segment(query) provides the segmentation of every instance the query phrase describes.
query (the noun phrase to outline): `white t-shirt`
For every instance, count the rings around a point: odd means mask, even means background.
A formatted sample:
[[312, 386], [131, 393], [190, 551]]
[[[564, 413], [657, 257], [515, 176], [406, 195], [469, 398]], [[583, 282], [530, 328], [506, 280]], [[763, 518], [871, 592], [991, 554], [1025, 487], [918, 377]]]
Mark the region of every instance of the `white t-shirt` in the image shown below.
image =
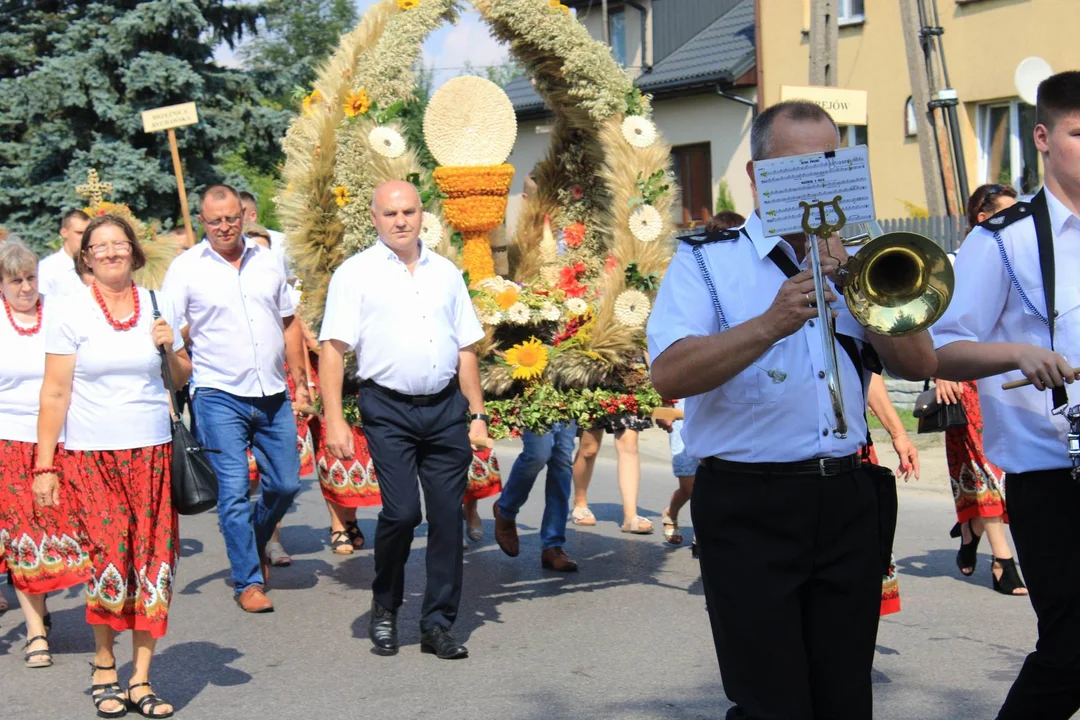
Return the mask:
[[45, 362], [45, 344], [48, 323], [56, 316], [58, 303], [54, 301], [43, 304], [43, 327], [33, 336], [18, 335], [6, 316], [0, 318], [0, 402], [0, 440], [36, 443], [39, 401]]
[[39, 261], [38, 267], [38, 287], [41, 294], [46, 296], [59, 297], [70, 293], [84, 286], [75, 268], [75, 261], [62, 249]]
[[[76, 355], [71, 401], [65, 424], [65, 447], [70, 450], [85, 451], [130, 449], [148, 447], [169, 442], [171, 438], [168, 397], [161, 374], [161, 357], [151, 340], [150, 332], [153, 322], [153, 308], [149, 291], [139, 287], [140, 316], [136, 326], [126, 331], [117, 331], [107, 322], [89, 287], [60, 299], [56, 315], [48, 324], [45, 347], [47, 354]], [[179, 319], [167, 297], [157, 292], [157, 300], [162, 316], [175, 331], [174, 350], [183, 348]]]

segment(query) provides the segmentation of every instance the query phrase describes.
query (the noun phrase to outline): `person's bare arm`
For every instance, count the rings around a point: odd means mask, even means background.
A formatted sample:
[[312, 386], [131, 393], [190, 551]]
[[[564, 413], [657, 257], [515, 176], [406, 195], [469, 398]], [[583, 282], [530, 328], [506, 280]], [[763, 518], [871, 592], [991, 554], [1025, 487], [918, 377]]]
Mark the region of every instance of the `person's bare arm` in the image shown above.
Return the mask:
[[322, 402], [322, 407], [327, 429], [327, 448], [338, 459], [351, 460], [354, 454], [352, 434], [344, 418], [342, 400], [344, 373], [344, 354], [348, 347], [340, 340], [324, 340], [320, 356], [320, 395]]
[[[62, 355], [46, 354], [45, 372], [39, 398], [40, 407], [38, 416], [36, 468], [54, 467], [58, 440], [64, 425], [70, 402], [76, 355]], [[33, 481], [32, 492], [38, 505], [44, 507], [55, 506], [59, 500], [59, 485], [57, 473], [44, 473], [36, 476]]]
[[301, 326], [295, 315], [283, 318], [286, 360], [294, 382], [295, 396], [291, 399], [299, 406], [306, 406], [311, 402], [307, 382], [305, 357], [306, 349]]
[[866, 337], [891, 375], [907, 380], [918, 381], [936, 375], [938, 360], [934, 350], [933, 341], [929, 332], [923, 331], [910, 336], [898, 338], [883, 336], [867, 331]]
[[960, 340], [943, 346], [937, 350], [938, 366], [936, 376], [948, 380], [961, 381], [976, 380], [1016, 370], [1020, 370], [1038, 390], [1070, 384], [1077, 379], [1070, 364], [1058, 353], [1037, 346], [1019, 343], [977, 343], [972, 341]]
[[902, 473], [906, 481], [908, 472], [912, 472], [917, 480], [920, 475], [920, 469], [918, 452], [911, 441], [900, 417], [890, 399], [883, 377], [876, 373], [872, 375], [867, 398], [867, 403], [870, 410], [878, 419], [889, 434], [898, 457]]
[[[485, 406], [481, 387], [478, 358], [474, 346], [459, 351], [459, 365], [458, 369], [460, 390], [468, 401], [470, 414], [485, 414]], [[488, 435], [488, 429], [485, 421], [478, 419], [470, 422], [469, 437], [473, 440], [486, 439]]]

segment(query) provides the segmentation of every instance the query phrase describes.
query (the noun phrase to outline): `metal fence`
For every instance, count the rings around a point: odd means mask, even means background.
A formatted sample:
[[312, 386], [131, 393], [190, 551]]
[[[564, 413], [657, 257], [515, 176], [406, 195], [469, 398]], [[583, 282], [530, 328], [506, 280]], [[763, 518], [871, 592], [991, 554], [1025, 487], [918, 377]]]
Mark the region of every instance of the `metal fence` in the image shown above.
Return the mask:
[[944, 216], [936, 216], [921, 218], [903, 218], [879, 220], [883, 232], [893, 232], [900, 231], [917, 233], [933, 240], [948, 252], [954, 252], [958, 250], [960, 244], [967, 234], [966, 219], [962, 217]]

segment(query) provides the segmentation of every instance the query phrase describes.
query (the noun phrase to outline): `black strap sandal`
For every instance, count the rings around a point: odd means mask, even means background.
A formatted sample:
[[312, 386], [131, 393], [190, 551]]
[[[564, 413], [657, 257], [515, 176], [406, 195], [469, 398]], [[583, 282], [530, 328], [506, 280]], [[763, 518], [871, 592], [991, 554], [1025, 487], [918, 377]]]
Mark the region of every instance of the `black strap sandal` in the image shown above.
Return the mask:
[[[23, 649], [27, 651], [24, 656], [24, 663], [25, 667], [33, 669], [47, 668], [53, 665], [53, 661], [51, 653], [48, 648], [40, 650], [29, 651], [30, 645], [39, 640], [47, 641], [46, 635], [39, 635], [29, 638], [26, 642]], [[43, 659], [35, 660], [35, 658], [45, 658]]]
[[993, 589], [1002, 594], [1024, 597], [1026, 593], [1017, 594], [1015, 591], [1019, 589], [1027, 589], [1019, 575], [1014, 558], [1003, 559], [993, 558], [993, 564], [997, 564], [1000, 568], [1002, 572], [1000, 580], [992, 570]]
[[354, 548], [358, 550], [363, 548], [366, 543], [365, 537], [360, 529], [356, 520], [345, 523], [346, 532]]
[[[965, 576], [970, 576], [974, 574], [977, 563], [977, 549], [981, 540], [981, 535], [976, 535], [973, 530], [970, 519], [966, 522], [972, 541], [966, 544], [961, 541], [961, 545], [956, 557], [956, 563], [961, 573]], [[955, 538], [962, 538], [962, 527], [960, 523], [956, 523], [950, 532], [950, 537]]]
[[[91, 690], [93, 703], [97, 711], [97, 716], [101, 718], [119, 718], [127, 715], [127, 697], [122, 691], [117, 681], [109, 683], [92, 684]], [[92, 675], [98, 671], [116, 671], [115, 663], [110, 666], [98, 666], [91, 661]], [[110, 711], [102, 710], [101, 705], [113, 700], [121, 705], [118, 709]]]
[[133, 684], [128, 686], [128, 702], [132, 709], [137, 710], [142, 717], [153, 718], [169, 718], [175, 715], [173, 711], [159, 714], [155, 713], [156, 708], [170, 704], [163, 700], [151, 690], [141, 697], [137, 702], [130, 699], [130, 693], [132, 689], [142, 687], [150, 688], [151, 684], [147, 682]]
[[341, 531], [330, 531], [330, 539], [331, 549], [335, 554], [344, 555], [352, 554], [353, 549], [353, 544], [349, 539], [347, 531], [343, 530]]

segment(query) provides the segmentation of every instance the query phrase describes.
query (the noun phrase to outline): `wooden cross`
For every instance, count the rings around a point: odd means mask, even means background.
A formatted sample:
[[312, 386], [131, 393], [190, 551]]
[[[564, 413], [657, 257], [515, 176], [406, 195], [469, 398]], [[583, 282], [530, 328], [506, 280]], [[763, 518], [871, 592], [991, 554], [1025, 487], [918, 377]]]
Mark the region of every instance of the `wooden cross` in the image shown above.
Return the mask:
[[102, 203], [105, 195], [111, 195], [113, 192], [113, 184], [108, 182], [101, 182], [96, 169], [89, 169], [87, 177], [87, 183], [76, 187], [76, 194], [80, 196], [88, 199], [90, 207], [94, 207]]

